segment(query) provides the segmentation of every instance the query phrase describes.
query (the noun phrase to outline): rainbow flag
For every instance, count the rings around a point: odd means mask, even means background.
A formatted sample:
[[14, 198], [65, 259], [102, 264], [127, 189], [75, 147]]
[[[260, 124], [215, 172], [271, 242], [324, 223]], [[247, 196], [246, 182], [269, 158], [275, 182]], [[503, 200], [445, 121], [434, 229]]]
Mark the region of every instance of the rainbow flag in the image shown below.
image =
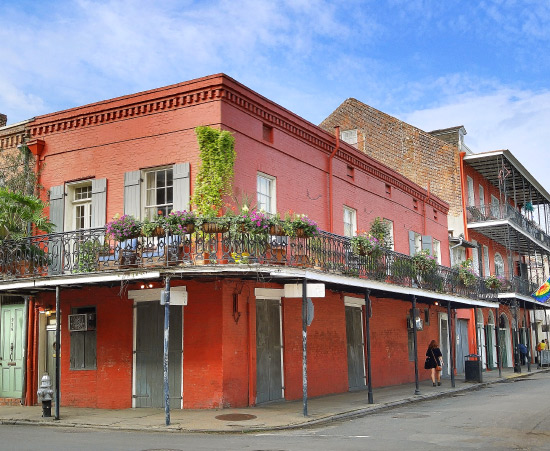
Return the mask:
[[542, 303], [546, 303], [550, 298], [550, 278], [531, 296], [537, 301]]

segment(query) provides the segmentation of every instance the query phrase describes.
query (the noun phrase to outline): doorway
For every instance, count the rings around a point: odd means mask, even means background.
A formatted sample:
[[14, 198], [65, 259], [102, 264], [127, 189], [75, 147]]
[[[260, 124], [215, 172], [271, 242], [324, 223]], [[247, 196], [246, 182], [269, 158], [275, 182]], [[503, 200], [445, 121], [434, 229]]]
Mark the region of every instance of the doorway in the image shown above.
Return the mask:
[[281, 301], [278, 299], [256, 299], [256, 306], [256, 380], [257, 388], [256, 403], [261, 403], [283, 399], [282, 345]]
[[[148, 407], [159, 408], [164, 407], [164, 373], [163, 369], [164, 341], [164, 312], [165, 306], [158, 301], [149, 301], [145, 302], [136, 302], [135, 351], [135, 376], [134, 407]], [[182, 406], [182, 356], [183, 322], [183, 306], [170, 306], [168, 368], [170, 400], [170, 406]]]
[[24, 326], [23, 322], [24, 316], [24, 304], [12, 303], [4, 300], [0, 306], [0, 397], [13, 398], [18, 398], [22, 396], [23, 369], [23, 360], [24, 356], [23, 341]]
[[365, 362], [362, 307], [345, 306], [347, 347], [348, 369], [348, 380], [349, 390], [355, 390], [364, 389], [366, 385], [365, 370]]
[[457, 373], [464, 373], [464, 368], [465, 358], [469, 353], [468, 330], [468, 320], [461, 319], [457, 319], [456, 324], [456, 369]]
[[439, 329], [440, 333], [439, 338], [440, 349], [443, 355], [444, 363], [442, 370], [442, 377], [450, 377], [450, 361], [451, 361], [448, 331], [448, 315], [445, 313], [439, 313]]

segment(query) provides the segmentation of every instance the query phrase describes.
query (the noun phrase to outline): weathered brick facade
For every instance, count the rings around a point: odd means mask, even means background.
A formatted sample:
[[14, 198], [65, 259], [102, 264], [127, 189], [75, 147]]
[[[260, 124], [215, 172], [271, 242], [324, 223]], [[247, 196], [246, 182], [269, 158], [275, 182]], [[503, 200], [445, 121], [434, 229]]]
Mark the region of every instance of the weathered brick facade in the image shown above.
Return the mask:
[[449, 228], [457, 236], [463, 232], [461, 194], [458, 141], [452, 142], [458, 138], [458, 134], [445, 134], [445, 141], [378, 110], [355, 99], [349, 97], [333, 113], [320, 124], [321, 128], [333, 132], [335, 126], [340, 126], [341, 131], [357, 129], [357, 142], [354, 147], [384, 164], [426, 189], [447, 202], [450, 207], [448, 215]]

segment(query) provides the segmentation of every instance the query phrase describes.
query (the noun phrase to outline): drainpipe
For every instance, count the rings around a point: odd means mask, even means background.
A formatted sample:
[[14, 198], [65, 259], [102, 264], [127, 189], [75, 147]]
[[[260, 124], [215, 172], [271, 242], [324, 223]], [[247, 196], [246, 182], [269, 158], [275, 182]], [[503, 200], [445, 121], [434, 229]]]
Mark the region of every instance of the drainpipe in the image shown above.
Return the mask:
[[[460, 160], [460, 175], [461, 189], [462, 205], [463, 215], [464, 235], [465, 239], [469, 242], [469, 235], [467, 225], [467, 220], [466, 197], [466, 186], [464, 168], [464, 163], [463, 159], [467, 152], [459, 152]], [[471, 257], [471, 251], [468, 247], [466, 250], [466, 256], [467, 258]]]
[[333, 227], [333, 159], [340, 147], [340, 127], [336, 125], [335, 130], [335, 134], [336, 142], [334, 150], [329, 157], [329, 230], [332, 234], [334, 232]]

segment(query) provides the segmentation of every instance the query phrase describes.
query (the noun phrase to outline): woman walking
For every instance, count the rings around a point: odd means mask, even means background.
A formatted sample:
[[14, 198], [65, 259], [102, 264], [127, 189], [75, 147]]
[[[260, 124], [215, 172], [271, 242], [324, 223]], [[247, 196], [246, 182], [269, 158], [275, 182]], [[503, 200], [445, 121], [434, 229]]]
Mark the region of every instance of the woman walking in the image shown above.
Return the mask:
[[438, 386], [442, 385], [440, 379], [443, 362], [442, 361], [442, 354], [440, 350], [436, 341], [432, 340], [429, 345], [426, 354], [425, 369], [431, 369], [431, 377], [433, 386], [436, 386], [436, 380]]

